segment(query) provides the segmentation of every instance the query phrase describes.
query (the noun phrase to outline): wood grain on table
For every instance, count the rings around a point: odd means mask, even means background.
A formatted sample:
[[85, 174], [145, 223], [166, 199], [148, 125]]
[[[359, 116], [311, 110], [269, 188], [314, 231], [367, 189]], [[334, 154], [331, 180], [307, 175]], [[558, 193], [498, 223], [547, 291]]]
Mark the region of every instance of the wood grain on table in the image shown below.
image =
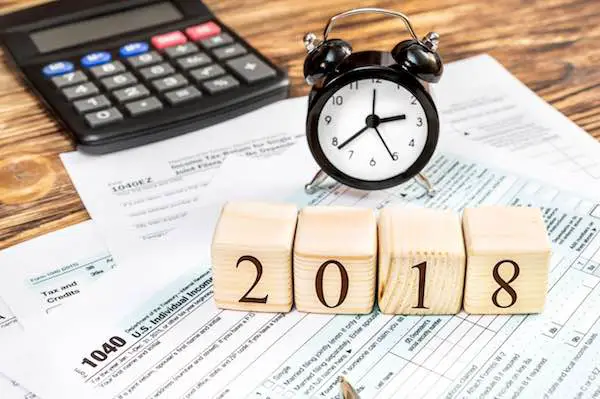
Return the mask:
[[[504, 0], [500, 1], [462, 0], [351, 1], [343, 0], [311, 1], [295, 0], [204, 0], [218, 17], [276, 63], [288, 69], [292, 83], [292, 97], [307, 94], [308, 87], [303, 81], [302, 66], [305, 53], [301, 41], [305, 32], [312, 31], [320, 35], [327, 19], [333, 14], [353, 7], [374, 6], [399, 10], [408, 14], [419, 36], [435, 29], [441, 36], [440, 52], [446, 62], [482, 53], [489, 53], [532, 89], [595, 137], [600, 138], [600, 0]], [[58, 156], [62, 152], [73, 150], [74, 146], [60, 127], [9, 69], [0, 50], [0, 249], [89, 218]], [[397, 20], [376, 15], [351, 19], [336, 28], [338, 35], [352, 42], [354, 49], [390, 49], [407, 35]], [[0, 14], [36, 4], [39, 0], [0, 0]]]

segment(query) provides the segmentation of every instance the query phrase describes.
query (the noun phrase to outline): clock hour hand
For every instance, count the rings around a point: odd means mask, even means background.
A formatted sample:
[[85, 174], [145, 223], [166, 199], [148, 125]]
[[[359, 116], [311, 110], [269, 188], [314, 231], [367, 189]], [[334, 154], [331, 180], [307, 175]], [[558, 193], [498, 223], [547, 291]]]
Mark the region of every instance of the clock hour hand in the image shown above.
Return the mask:
[[395, 160], [393, 155], [382, 136], [376, 126], [374, 128], [379, 138], [383, 144], [391, 158], [393, 159], [391, 160]]
[[400, 120], [404, 120], [406, 119], [406, 115], [404, 114], [399, 114], [401, 115], [391, 116], [393, 117], [381, 118], [379, 119], [379, 123], [383, 123], [395, 121]]
[[351, 142], [368, 129], [368, 126], [366, 126], [364, 127], [356, 133], [354, 134], [337, 147], [340, 151], [342, 149]]

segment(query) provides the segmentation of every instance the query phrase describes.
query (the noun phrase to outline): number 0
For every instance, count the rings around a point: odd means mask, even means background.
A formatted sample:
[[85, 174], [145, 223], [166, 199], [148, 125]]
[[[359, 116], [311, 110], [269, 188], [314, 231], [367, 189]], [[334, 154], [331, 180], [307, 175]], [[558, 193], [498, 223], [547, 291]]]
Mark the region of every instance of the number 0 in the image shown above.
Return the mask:
[[[325, 306], [329, 308], [335, 308], [339, 306], [343, 303], [346, 298], [348, 291], [349, 285], [349, 281], [348, 274], [346, 270], [343, 265], [339, 262], [334, 260], [328, 260], [321, 265], [317, 272], [315, 280], [315, 287], [318, 299]], [[341, 288], [339, 297], [338, 302], [334, 305], [329, 305], [325, 300], [323, 289], [323, 282], [325, 269], [331, 264], [332, 264], [338, 267], [340, 273], [341, 283]]]
[[262, 265], [258, 259], [252, 256], [247, 255], [239, 258], [236, 264], [236, 268], [239, 267], [240, 263], [247, 261], [251, 262], [255, 267], [257, 271], [256, 278], [254, 282], [245, 294], [240, 298], [239, 302], [254, 303], [267, 303], [268, 294], [261, 298], [252, 297], [248, 297], [248, 296], [258, 283], [262, 275], [263, 269]]

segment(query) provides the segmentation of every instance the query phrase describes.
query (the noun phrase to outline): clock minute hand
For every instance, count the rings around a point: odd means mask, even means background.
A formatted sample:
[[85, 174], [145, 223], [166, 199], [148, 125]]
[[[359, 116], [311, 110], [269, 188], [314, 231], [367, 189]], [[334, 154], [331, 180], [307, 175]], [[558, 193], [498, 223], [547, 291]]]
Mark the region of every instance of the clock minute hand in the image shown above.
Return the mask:
[[400, 120], [404, 120], [406, 119], [406, 115], [404, 114], [394, 116], [385, 118], [380, 118], [379, 123], [383, 123], [395, 121]]
[[342, 149], [351, 142], [368, 129], [368, 126], [366, 126], [364, 127], [356, 133], [354, 134], [337, 147], [340, 151]]
[[390, 150], [387, 144], [383, 138], [377, 127], [374, 127], [375, 130], [379, 138], [383, 144], [391, 158], [394, 160], [394, 156], [392, 152]]

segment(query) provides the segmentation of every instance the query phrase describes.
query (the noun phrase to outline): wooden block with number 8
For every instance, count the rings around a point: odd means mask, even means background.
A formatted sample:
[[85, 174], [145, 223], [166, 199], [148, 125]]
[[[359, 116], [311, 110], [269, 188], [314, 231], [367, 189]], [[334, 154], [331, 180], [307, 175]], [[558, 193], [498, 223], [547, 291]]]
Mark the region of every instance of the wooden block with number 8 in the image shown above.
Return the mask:
[[464, 282], [465, 260], [464, 243], [459, 215], [451, 211], [421, 208], [387, 207], [380, 212], [379, 223], [379, 267], [378, 300], [380, 310], [387, 314], [455, 314], [461, 310]]
[[551, 249], [541, 211], [536, 208], [491, 206], [487, 207], [465, 209], [463, 216], [463, 226], [467, 255], [464, 307], [466, 312], [478, 314], [502, 314], [535, 313], [543, 311], [546, 296]]
[[297, 219], [297, 206], [286, 204], [274, 204], [243, 202], [232, 202], [224, 206], [214, 234], [212, 245], [212, 260], [215, 302], [219, 308], [239, 310], [275, 312], [290, 312], [293, 302], [292, 271], [292, 249]]
[[375, 296], [377, 245], [376, 216], [371, 209], [365, 209], [335, 206], [306, 207], [300, 211], [294, 249], [294, 287], [295, 303], [298, 310], [306, 312], [323, 313], [370, 313], [373, 307]]

